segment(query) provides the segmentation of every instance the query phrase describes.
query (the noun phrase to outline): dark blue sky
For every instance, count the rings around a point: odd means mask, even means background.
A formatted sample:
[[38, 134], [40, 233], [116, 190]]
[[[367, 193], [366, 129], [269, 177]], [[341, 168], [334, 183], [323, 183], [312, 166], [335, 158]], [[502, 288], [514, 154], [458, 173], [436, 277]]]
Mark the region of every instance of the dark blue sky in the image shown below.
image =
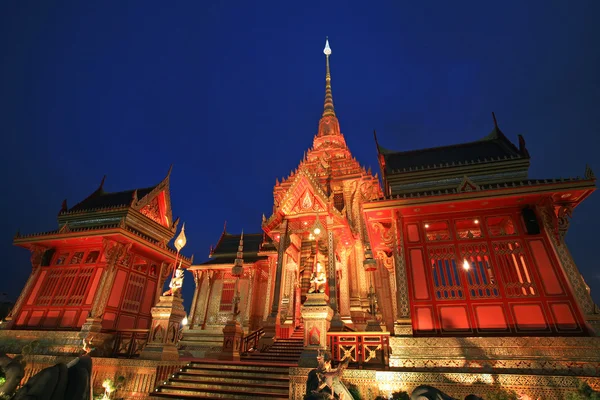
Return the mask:
[[[444, 2], [342, 2], [142, 1], [62, 2], [5, 0], [0, 3], [0, 167], [4, 180], [1, 204], [4, 215], [0, 233], [1, 269], [0, 289], [16, 297], [30, 272], [29, 253], [11, 245], [14, 232], [29, 233], [56, 229], [56, 216], [65, 197], [71, 206], [96, 189], [103, 175], [107, 175], [105, 190], [117, 191], [159, 183], [173, 162], [171, 186], [173, 211], [185, 221], [188, 244], [183, 253], [202, 261], [219, 238], [225, 219], [230, 231], [259, 231], [261, 214], [270, 214], [274, 181], [295, 168], [316, 132], [324, 97], [324, 38], [328, 34], [332, 49], [332, 83], [336, 111], [351, 151], [361, 163], [378, 171], [372, 133], [376, 128], [382, 146], [403, 151], [480, 139], [492, 129], [491, 111], [495, 111], [502, 131], [513, 141], [522, 133], [532, 156], [531, 178], [552, 178], [583, 175], [586, 162], [600, 175], [598, 118], [600, 106], [600, 23], [600, 1], [567, 1]], [[599, 304], [600, 296], [596, 227], [600, 224], [600, 194], [595, 194], [576, 209], [567, 239], [574, 257]], [[190, 302], [193, 284], [188, 276], [185, 295]]]

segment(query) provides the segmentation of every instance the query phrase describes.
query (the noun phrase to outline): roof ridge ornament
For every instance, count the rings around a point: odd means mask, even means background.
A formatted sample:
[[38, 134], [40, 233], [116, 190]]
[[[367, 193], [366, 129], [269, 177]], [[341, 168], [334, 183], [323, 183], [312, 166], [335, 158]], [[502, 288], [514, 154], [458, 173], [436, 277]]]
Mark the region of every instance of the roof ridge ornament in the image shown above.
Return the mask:
[[103, 191], [103, 186], [105, 182], [106, 179], [106, 175], [104, 175], [99, 186], [97, 190], [98, 192]]
[[492, 112], [492, 114], [494, 125], [496, 129], [499, 129], [496, 117], [494, 112]]

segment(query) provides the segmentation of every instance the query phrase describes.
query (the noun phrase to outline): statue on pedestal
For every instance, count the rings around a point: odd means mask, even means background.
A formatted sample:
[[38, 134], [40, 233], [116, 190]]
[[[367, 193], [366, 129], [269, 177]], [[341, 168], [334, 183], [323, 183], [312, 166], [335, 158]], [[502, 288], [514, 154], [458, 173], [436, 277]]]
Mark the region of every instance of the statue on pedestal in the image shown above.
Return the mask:
[[320, 352], [317, 357], [318, 367], [310, 371], [307, 378], [306, 387], [306, 393], [304, 400], [320, 399], [327, 398], [345, 400], [353, 400], [353, 397], [346, 387], [341, 381], [341, 377], [349, 362], [349, 358], [344, 361], [336, 368], [332, 368], [330, 354], [326, 352]]
[[317, 261], [315, 270], [311, 276], [311, 281], [310, 279], [311, 287], [307, 293], [325, 293], [325, 284], [327, 281], [326, 275], [320, 261]]
[[163, 293], [163, 296], [168, 296], [179, 295], [180, 292], [183, 284], [183, 278], [184, 270], [181, 268], [177, 268], [175, 272], [175, 276], [171, 279], [169, 286], [170, 289]]

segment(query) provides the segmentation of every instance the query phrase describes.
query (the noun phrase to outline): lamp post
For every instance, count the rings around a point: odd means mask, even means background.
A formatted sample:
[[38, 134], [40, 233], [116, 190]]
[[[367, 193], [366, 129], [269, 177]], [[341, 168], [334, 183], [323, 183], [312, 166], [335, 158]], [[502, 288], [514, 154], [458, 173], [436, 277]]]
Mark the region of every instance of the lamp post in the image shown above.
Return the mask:
[[377, 315], [377, 295], [373, 285], [373, 278], [372, 273], [377, 270], [377, 261], [373, 257], [372, 251], [369, 244], [367, 243], [364, 245], [365, 249], [365, 258], [363, 262], [363, 267], [365, 272], [369, 273], [369, 281], [370, 287], [367, 295], [369, 302], [369, 309], [368, 313], [372, 316], [368, 322], [366, 330], [369, 331], [381, 331], [381, 328], [377, 320], [376, 313]]

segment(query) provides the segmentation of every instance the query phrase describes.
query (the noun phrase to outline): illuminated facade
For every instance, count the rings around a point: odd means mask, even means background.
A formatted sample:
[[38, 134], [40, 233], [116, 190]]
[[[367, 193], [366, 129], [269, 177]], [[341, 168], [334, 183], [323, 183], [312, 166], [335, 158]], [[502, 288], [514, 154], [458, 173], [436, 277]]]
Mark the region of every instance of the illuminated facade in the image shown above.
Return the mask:
[[[403, 152], [390, 151], [377, 144], [383, 184], [353, 158], [344, 140], [333, 106], [328, 55], [324, 109], [317, 134], [297, 169], [275, 186], [273, 214], [263, 218], [263, 234], [252, 235], [244, 247], [249, 257], [241, 296], [244, 307], [244, 329], [251, 331], [258, 329], [270, 317], [277, 317], [279, 337], [301, 325], [300, 307], [310, 289], [310, 280], [319, 262], [327, 268], [327, 296], [336, 318], [350, 328], [363, 331], [370, 317], [369, 300], [370, 285], [374, 287], [377, 300], [377, 317], [388, 331], [407, 336], [588, 336], [600, 331], [599, 315], [586, 285], [569, 255], [564, 239], [573, 209], [595, 190], [595, 178], [589, 167], [582, 179], [529, 179], [530, 155], [521, 136], [517, 147], [507, 139], [495, 122], [491, 133], [478, 141], [450, 146]], [[239, 235], [228, 234], [225, 229], [208, 262], [192, 266], [198, 286], [192, 310], [192, 327], [220, 330], [231, 312], [234, 280], [229, 271], [235, 257]], [[371, 274], [365, 266], [369, 248], [377, 266]], [[318, 236], [312, 231], [317, 222], [323, 228]]]
[[[522, 136], [515, 146], [499, 128], [495, 118], [492, 132], [473, 142], [406, 152], [389, 151], [376, 142], [382, 182], [359, 164], [347, 148], [333, 105], [328, 52], [327, 57], [325, 105], [316, 137], [296, 169], [274, 187], [273, 213], [262, 221], [263, 234], [244, 235], [245, 268], [240, 292], [243, 317], [239, 319], [246, 334], [265, 334], [275, 325], [275, 343], [303, 331], [305, 347], [319, 336], [305, 330], [306, 315], [302, 313], [319, 267], [324, 267], [327, 279], [324, 292], [332, 314], [325, 343], [336, 361], [350, 358], [354, 364], [396, 368], [403, 372], [346, 371], [345, 378], [373, 394], [414, 387], [425, 382], [462, 396], [471, 392], [488, 393], [499, 385], [525, 394], [559, 399], [581, 379], [597, 387], [600, 368], [600, 313], [564, 242], [573, 210], [595, 190], [595, 176], [588, 167], [583, 178], [557, 179], [529, 179], [530, 156]], [[231, 313], [235, 278], [230, 274], [240, 236], [224, 230], [208, 261], [191, 267], [197, 286], [192, 307], [190, 329], [184, 336], [185, 349], [193, 354], [206, 355], [215, 350]], [[292, 368], [290, 398], [302, 398], [307, 368]]]
[[[155, 304], [165, 281], [172, 270], [176, 253], [166, 245], [173, 238], [179, 220], [173, 221], [170, 203], [169, 186], [170, 170], [165, 179], [154, 187], [111, 193], [103, 191], [104, 179], [98, 189], [81, 202], [69, 208], [65, 199], [58, 215], [59, 228], [55, 231], [29, 235], [17, 235], [14, 240], [15, 245], [31, 250], [32, 272], [10, 315], [3, 324], [2, 328], [17, 329], [73, 330], [85, 329], [109, 331], [121, 331], [150, 328], [152, 318], [150, 311]], [[183, 259], [189, 266], [190, 259]]]
[[[491, 134], [470, 143], [405, 152], [389, 151], [376, 142], [381, 178], [362, 167], [348, 149], [333, 105], [329, 59], [332, 50], [326, 45], [326, 103], [312, 144], [295, 170], [273, 188], [273, 213], [262, 218], [262, 233], [233, 234], [224, 229], [208, 260], [197, 265], [166, 246], [174, 236], [178, 221], [173, 221], [169, 193], [169, 175], [155, 187], [116, 193], [104, 193], [103, 186], [71, 209], [64, 203], [58, 217], [59, 230], [15, 238], [15, 244], [31, 250], [32, 272], [9, 317], [0, 326], [0, 339], [52, 337], [58, 345], [54, 354], [76, 354], [82, 337], [108, 346], [98, 364], [95, 387], [107, 373], [127, 373], [129, 398], [145, 398], [154, 389], [163, 397], [177, 398], [179, 390], [216, 397], [247, 391], [242, 383], [230, 384], [211, 376], [202, 389], [190, 387], [186, 369], [209, 365], [209, 372], [234, 367], [222, 362], [215, 366], [206, 361], [230, 350], [233, 361], [242, 354], [244, 373], [289, 370], [289, 398], [302, 399], [308, 369], [301, 362], [308, 349], [330, 349], [334, 361], [351, 360], [343, 380], [358, 385], [365, 399], [426, 384], [435, 386], [456, 397], [472, 393], [484, 395], [502, 387], [536, 398], [561, 399], [581, 381], [600, 388], [600, 313], [564, 242], [573, 210], [595, 190], [595, 176], [588, 167], [583, 178], [529, 179], [530, 155], [521, 136], [515, 146], [495, 123]], [[192, 275], [196, 286], [186, 328], [181, 328], [184, 312], [180, 301], [160, 294], [178, 256]], [[170, 341], [169, 359], [164, 357], [165, 341]], [[43, 359], [38, 365], [48, 365], [57, 359]], [[138, 360], [120, 360], [113, 358], [141, 356]], [[276, 363], [272, 366], [258, 365], [256, 361]]]

